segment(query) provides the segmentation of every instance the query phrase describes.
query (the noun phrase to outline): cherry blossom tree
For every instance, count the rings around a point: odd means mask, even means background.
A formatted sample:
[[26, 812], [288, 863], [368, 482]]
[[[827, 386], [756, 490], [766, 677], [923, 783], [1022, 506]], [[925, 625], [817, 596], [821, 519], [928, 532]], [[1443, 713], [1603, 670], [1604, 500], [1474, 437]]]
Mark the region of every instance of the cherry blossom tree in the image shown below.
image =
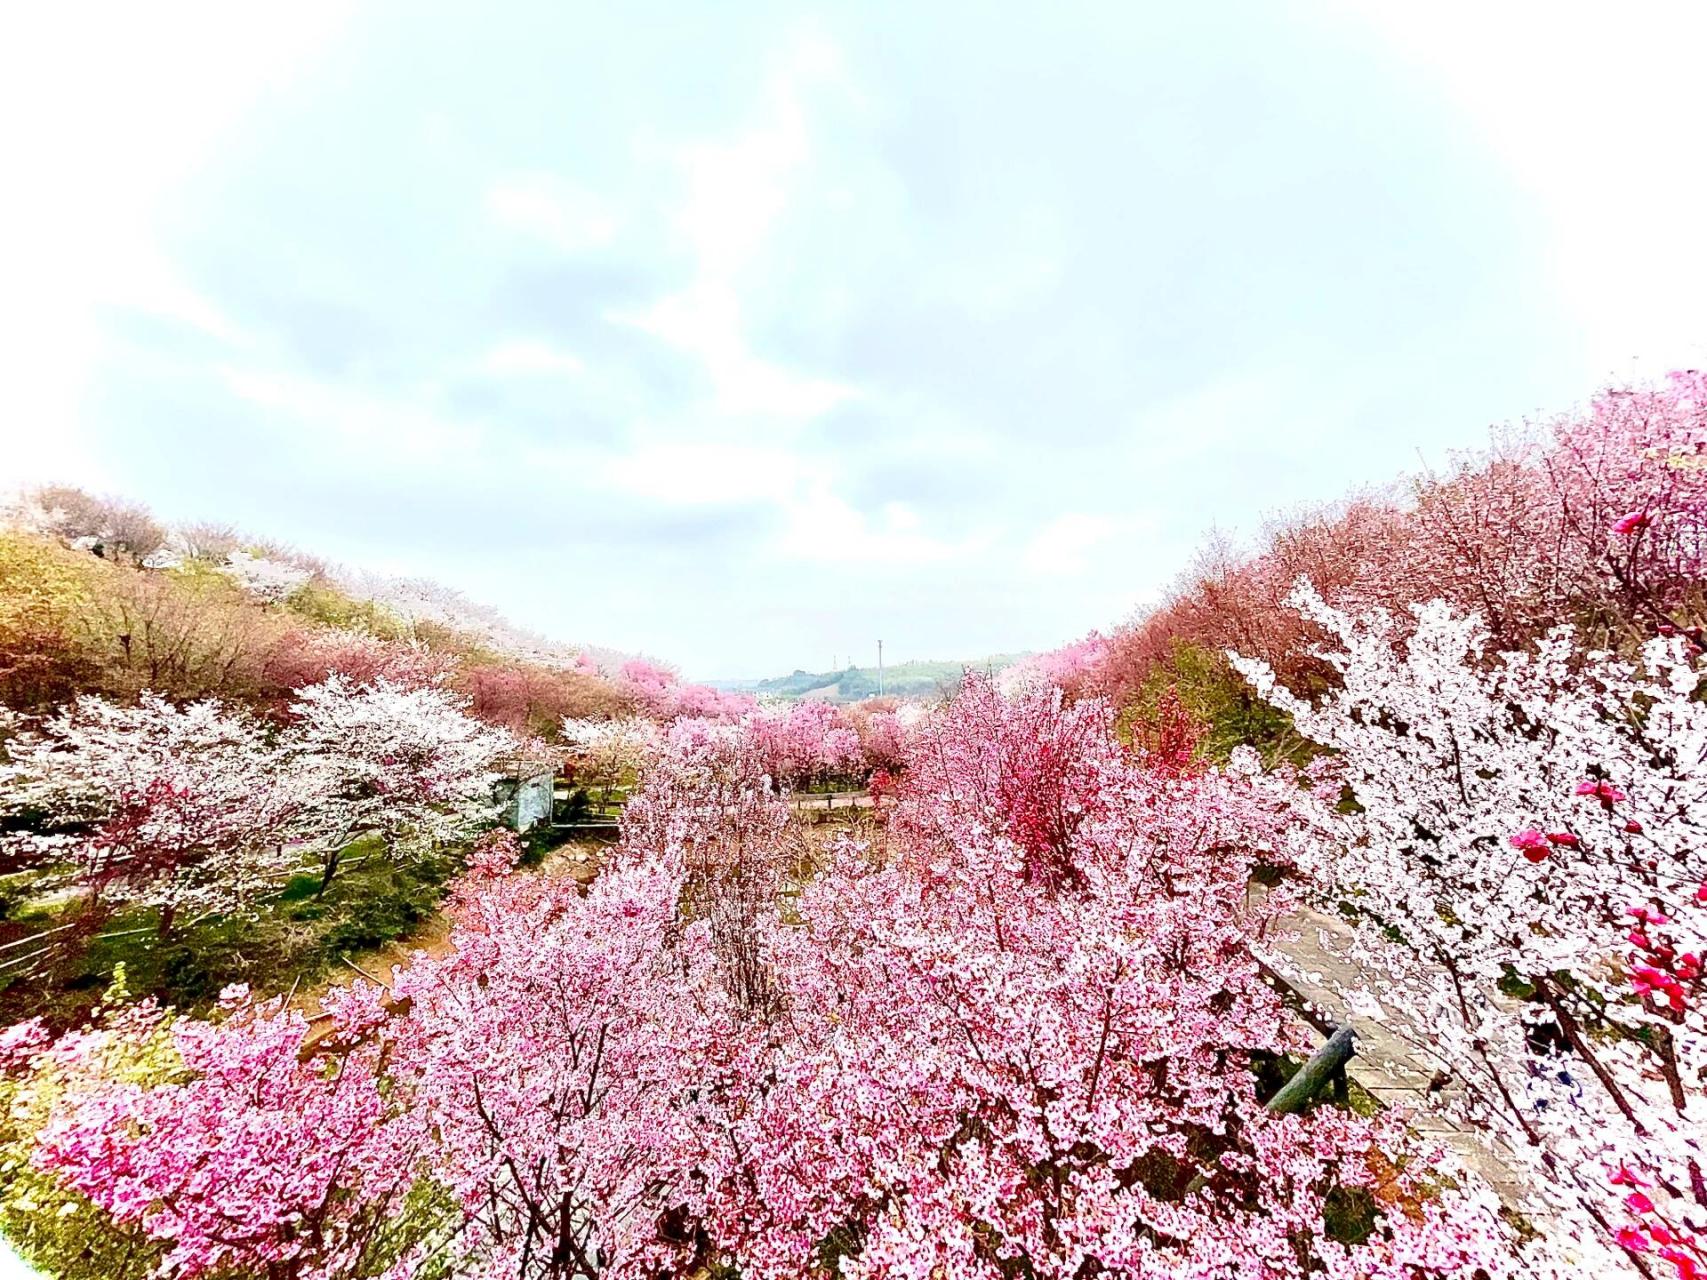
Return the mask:
[[1034, 686], [1060, 688], [1071, 696], [1076, 695], [1094, 681], [1108, 659], [1108, 639], [1093, 630], [1089, 635], [1057, 649], [1029, 657], [1006, 668], [997, 676], [998, 685], [1008, 692]]
[[[335, 992], [326, 1004], [326, 1022], [312, 1038], [303, 1015], [273, 1002], [256, 1005], [241, 986], [223, 992], [220, 1022], [174, 1019], [147, 1003], [110, 1025], [72, 1033], [41, 1052], [35, 1070], [57, 1074], [57, 1114], [42, 1133], [33, 1159], [38, 1168], [59, 1175], [122, 1225], [134, 1224], [170, 1246], [160, 1266], [185, 1280], [238, 1273], [298, 1280], [352, 1280], [356, 1277], [411, 1274], [442, 1225], [414, 1196], [425, 1139], [421, 1113], [381, 1080], [389, 1042], [380, 1032], [390, 1020], [378, 990], [367, 984]], [[177, 1069], [139, 1080], [105, 1060], [135, 1058], [131, 1044], [169, 1040]]]
[[465, 1214], [459, 1245], [469, 1258], [468, 1275], [539, 1278], [683, 1274], [696, 1249], [691, 1218], [678, 1208], [694, 1195], [689, 1096], [728, 1025], [720, 988], [703, 980], [708, 968], [693, 961], [696, 940], [678, 937], [675, 921], [680, 869], [649, 863], [612, 867], [582, 896], [571, 881], [522, 874], [490, 879], [456, 909], [455, 952], [441, 960], [418, 962], [397, 978], [396, 992], [410, 1007], [397, 1029], [397, 1073], [406, 1082], [420, 1121], [438, 1138], [434, 1171], [449, 1187]]
[[679, 683], [675, 670], [641, 658], [636, 658], [622, 663], [619, 673], [620, 681], [641, 706], [650, 714], [660, 720], [674, 718], [673, 691]]
[[359, 687], [383, 679], [398, 687], [411, 688], [436, 685], [450, 676], [457, 665], [452, 657], [415, 642], [388, 640], [357, 631], [333, 628], [294, 628], [282, 634], [260, 662], [260, 674], [265, 683], [280, 690], [285, 707], [297, 689], [320, 683], [337, 674]]
[[618, 674], [618, 683], [647, 715], [661, 723], [683, 718], [733, 720], [754, 709], [755, 701], [750, 695], [716, 690], [707, 686], [682, 683], [674, 670], [638, 657], [623, 663]]
[[604, 718], [623, 714], [628, 704], [618, 688], [598, 675], [581, 669], [507, 659], [495, 662], [465, 662], [453, 683], [470, 697], [470, 711], [478, 718], [520, 734], [552, 734], [562, 720]]
[[1555, 498], [1567, 565], [1578, 562], [1584, 593], [1610, 612], [1633, 623], [1640, 636], [1673, 626], [1693, 633], [1697, 642], [1707, 641], [1700, 585], [1707, 572], [1707, 371], [1676, 371], [1658, 385], [1609, 389], [1596, 399], [1590, 413], [1565, 419], [1555, 427], [1555, 446], [1542, 463]]
[[314, 805], [316, 796], [270, 742], [263, 726], [245, 713], [210, 699], [178, 708], [157, 695], [145, 694], [135, 706], [122, 706], [97, 697], [84, 697], [34, 730], [22, 732], [6, 743], [11, 763], [0, 767], [0, 793], [8, 809], [45, 814], [50, 831], [13, 837], [7, 842], [14, 860], [70, 859], [96, 899], [140, 901], [160, 906], [163, 935], [181, 909], [224, 910], [246, 908], [299, 856], [284, 846], [288, 829]]
[[803, 873], [812, 857], [770, 772], [765, 744], [744, 724], [734, 725], [702, 720], [680, 720], [673, 725], [641, 772], [642, 788], [623, 810], [623, 848], [629, 857], [682, 868], [680, 903], [684, 915], [702, 924], [719, 979], [732, 998], [745, 1010], [774, 1009], [777, 983], [765, 953], [784, 879]]
[[291, 728], [278, 736], [251, 715], [211, 699], [177, 707], [158, 695], [146, 694], [132, 707], [90, 696], [7, 743], [11, 763], [0, 768], [5, 808], [41, 814], [48, 829], [8, 837], [3, 851], [16, 864], [70, 861], [98, 901], [128, 900], [160, 906], [163, 935], [183, 908], [224, 911], [249, 909], [310, 851], [323, 859], [323, 884], [332, 880], [341, 850], [364, 831], [379, 831], [390, 849], [443, 843], [472, 833], [495, 816], [496, 766], [516, 746], [513, 737], [469, 718], [458, 699], [437, 686], [407, 688], [383, 679], [362, 687], [336, 677], [298, 692]]
[[281, 603], [314, 575], [308, 568], [236, 548], [229, 553], [222, 571], [253, 597], [267, 603]]
[[1236, 657], [1238, 668], [1312, 739], [1336, 752], [1332, 764], [1359, 806], [1341, 818], [1325, 864], [1327, 900], [1349, 902], [1359, 922], [1352, 957], [1368, 977], [1362, 992], [1453, 1081], [1441, 1104], [1500, 1139], [1507, 1157], [1529, 1168], [1535, 1217], [1562, 1237], [1582, 1268], [1600, 1275], [1628, 1267], [1649, 1276], [1656, 1258], [1690, 1278], [1702, 1267], [1707, 1219], [1707, 1016], [1702, 960], [1707, 948], [1707, 708], [1698, 696], [1703, 670], [1680, 637], [1653, 639], [1635, 661], [1577, 649], [1570, 628], [1558, 628], [1531, 651], [1493, 653], [1483, 620], [1437, 601], [1417, 608], [1407, 629], [1382, 612], [1350, 617], [1301, 584], [1293, 603], [1339, 642], [1327, 654], [1343, 685], [1314, 704], [1291, 695], [1263, 663]]
[[608, 720], [564, 719], [558, 731], [572, 761], [577, 781], [600, 790], [602, 803], [608, 804], [614, 788], [638, 773], [658, 739], [657, 727], [650, 721], [637, 716], [629, 716]]
[[481, 723], [467, 714], [467, 701], [439, 686], [404, 687], [384, 678], [359, 686], [340, 675], [299, 691], [282, 747], [294, 772], [316, 791], [316, 800], [305, 833], [324, 856], [323, 886], [333, 879], [341, 850], [358, 835], [372, 830], [382, 836], [390, 853], [442, 844], [472, 834], [497, 816], [494, 795], [500, 762], [519, 745], [510, 733]]
[[48, 486], [23, 495], [9, 514], [21, 526], [52, 534], [69, 544], [105, 557], [141, 563], [166, 543], [166, 532], [154, 519], [146, 507], [111, 497], [99, 497], [70, 486]]
[[884, 770], [893, 775], [902, 769], [907, 748], [907, 725], [901, 710], [918, 704], [903, 704], [893, 698], [873, 698], [849, 705], [845, 713], [859, 740], [859, 750], [865, 767], [872, 770]]
[[857, 773], [863, 760], [859, 735], [837, 708], [823, 701], [805, 700], [782, 707], [750, 713], [742, 722], [744, 734], [753, 742], [765, 768], [777, 785], [795, 788]]

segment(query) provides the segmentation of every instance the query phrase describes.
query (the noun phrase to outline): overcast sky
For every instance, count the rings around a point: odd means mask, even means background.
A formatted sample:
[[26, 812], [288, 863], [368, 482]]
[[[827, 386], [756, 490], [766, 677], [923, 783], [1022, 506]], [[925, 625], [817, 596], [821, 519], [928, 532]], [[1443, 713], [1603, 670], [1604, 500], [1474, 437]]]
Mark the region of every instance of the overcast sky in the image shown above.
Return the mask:
[[1156, 597], [1211, 526], [1248, 535], [1266, 512], [1340, 494], [1483, 440], [1488, 423], [1571, 405], [1608, 375], [1663, 371], [1707, 351], [1700, 126], [1707, 117], [1703, 6], [1108, 4], [1090, 6], [650, 4], [31, 6], [8, 17], [0, 79], [8, 193], [0, 210], [0, 480], [59, 479], [148, 501], [163, 517], [224, 519], [353, 565], [440, 579], [555, 637], [653, 653], [697, 677], [760, 675], [855, 657], [960, 657], [1058, 644]]

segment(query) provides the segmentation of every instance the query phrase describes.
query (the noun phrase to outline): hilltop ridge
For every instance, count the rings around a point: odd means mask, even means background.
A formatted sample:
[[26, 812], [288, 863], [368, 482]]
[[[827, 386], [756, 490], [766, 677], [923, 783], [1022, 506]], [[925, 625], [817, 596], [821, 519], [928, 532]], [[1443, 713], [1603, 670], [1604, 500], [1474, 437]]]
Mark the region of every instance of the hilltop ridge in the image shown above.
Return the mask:
[[1023, 653], [1005, 653], [967, 660], [912, 660], [885, 666], [881, 674], [876, 666], [850, 666], [838, 671], [808, 672], [799, 668], [785, 676], [743, 680], [712, 680], [705, 682], [714, 688], [782, 700], [817, 699], [834, 702], [851, 702], [877, 695], [881, 691], [897, 697], [921, 697], [951, 690], [967, 669], [993, 674], [1030, 655]]

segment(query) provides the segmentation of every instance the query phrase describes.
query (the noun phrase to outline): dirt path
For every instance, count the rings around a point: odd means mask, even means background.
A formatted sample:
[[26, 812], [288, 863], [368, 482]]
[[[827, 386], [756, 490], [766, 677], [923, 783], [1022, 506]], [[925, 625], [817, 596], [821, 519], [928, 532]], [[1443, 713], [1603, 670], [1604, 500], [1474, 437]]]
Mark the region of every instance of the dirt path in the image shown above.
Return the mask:
[[1407, 1027], [1390, 1010], [1351, 1006], [1338, 991], [1360, 986], [1365, 976], [1340, 957], [1354, 935], [1346, 922], [1306, 906], [1280, 922], [1285, 930], [1297, 936], [1278, 949], [1287, 962], [1285, 976], [1291, 984], [1334, 1023], [1349, 1021], [1357, 1034], [1356, 1051], [1347, 1072], [1380, 1103], [1410, 1112], [1412, 1128], [1452, 1149], [1468, 1167], [1481, 1174], [1508, 1205], [1515, 1207], [1525, 1188], [1518, 1164], [1500, 1145], [1442, 1115], [1438, 1104], [1442, 1097], [1450, 1099], [1456, 1087], [1449, 1082], [1437, 1093], [1430, 1088], [1437, 1070], [1422, 1047], [1427, 1041], [1426, 1030]]
[[[442, 913], [437, 913], [410, 934], [381, 947], [354, 953], [317, 982], [302, 986], [293, 993], [288, 1004], [316, 1022], [326, 1016], [320, 1012], [320, 1001], [329, 989], [347, 984], [359, 975], [389, 988], [394, 967], [407, 966], [419, 953], [435, 959], [453, 950], [450, 922]], [[548, 853], [543, 865], [520, 874], [569, 876], [584, 885], [591, 882], [598, 873], [603, 855], [610, 847], [595, 841], [570, 841]]]

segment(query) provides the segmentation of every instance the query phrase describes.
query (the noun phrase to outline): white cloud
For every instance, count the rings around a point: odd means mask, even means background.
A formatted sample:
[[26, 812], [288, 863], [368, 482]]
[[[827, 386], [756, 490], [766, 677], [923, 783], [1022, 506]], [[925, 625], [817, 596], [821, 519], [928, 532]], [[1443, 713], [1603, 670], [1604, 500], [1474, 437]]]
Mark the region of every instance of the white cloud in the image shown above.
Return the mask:
[[1045, 526], [1030, 539], [1020, 557], [1020, 565], [1029, 572], [1041, 575], [1082, 575], [1090, 572], [1096, 553], [1118, 535], [1130, 531], [1133, 522], [1109, 516], [1083, 513], [1070, 513], [1057, 518]]
[[657, 503], [682, 507], [749, 506], [775, 511], [781, 526], [766, 548], [767, 557], [792, 565], [866, 565], [874, 569], [944, 564], [971, 559], [990, 548], [993, 539], [982, 533], [952, 541], [933, 534], [918, 511], [903, 502], [889, 501], [873, 514], [859, 510], [836, 491], [832, 478], [786, 446], [731, 442], [689, 441], [656, 438], [594, 465], [602, 482], [614, 490]]
[[835, 493], [827, 479], [808, 474], [783, 503], [787, 523], [773, 550], [783, 559], [810, 564], [863, 566], [875, 573], [971, 561], [990, 547], [990, 539], [982, 534], [952, 541], [929, 534], [918, 514], [903, 503], [890, 502], [873, 516], [859, 510]]
[[658, 502], [686, 505], [751, 503], [770, 500], [791, 490], [797, 481], [800, 463], [788, 450], [737, 443], [646, 438], [625, 453], [606, 460], [599, 468], [606, 483], [626, 493]]
[[716, 412], [733, 417], [756, 416], [808, 419], [824, 413], [853, 394], [851, 389], [833, 381], [800, 375], [754, 355], [746, 342], [737, 290], [729, 284], [703, 278], [684, 292], [667, 298], [643, 314], [612, 316], [618, 322], [627, 322], [700, 359], [712, 381]]
[[712, 379], [718, 411], [732, 416], [767, 415], [796, 419], [815, 417], [854, 394], [851, 387], [791, 371], [754, 355], [749, 343], [741, 299], [748, 275], [762, 268], [774, 225], [788, 206], [791, 185], [813, 157], [804, 97], [811, 88], [835, 81], [845, 82], [834, 46], [803, 35], [791, 44], [767, 84], [763, 122], [731, 139], [687, 146], [676, 157], [687, 190], [672, 223], [695, 257], [695, 276], [687, 287], [641, 312], [612, 315], [614, 321], [629, 323], [699, 358]]
[[1707, 357], [1707, 256], [1699, 251], [1702, 210], [1707, 207], [1707, 167], [1698, 162], [1700, 127], [1707, 118], [1707, 78], [1700, 74], [1700, 51], [1707, 43], [1707, 8], [1696, 2], [1619, 5], [1530, 1], [1492, 5], [1476, 0], [1449, 0], [1421, 7], [1380, 4], [1350, 6], [1384, 33], [1397, 51], [1431, 71], [1463, 114], [1462, 126], [1495, 150], [1512, 178], [1543, 206], [1554, 287], [1579, 326], [1589, 375], [1656, 373]]
[[501, 227], [538, 239], [557, 251], [572, 253], [605, 247], [614, 239], [620, 226], [616, 215], [599, 198], [551, 174], [523, 174], [503, 180], [486, 191], [485, 204], [488, 216]]
[[572, 353], [537, 339], [511, 339], [499, 343], [490, 348], [481, 359], [480, 366], [483, 371], [494, 376], [577, 376], [585, 371], [585, 363]]
[[445, 419], [405, 398], [367, 393], [303, 376], [249, 367], [223, 366], [217, 372], [228, 391], [239, 399], [282, 418], [290, 438], [304, 448], [320, 451], [326, 468], [354, 473], [441, 468], [448, 462], [465, 469], [481, 457], [482, 434], [477, 428]]

